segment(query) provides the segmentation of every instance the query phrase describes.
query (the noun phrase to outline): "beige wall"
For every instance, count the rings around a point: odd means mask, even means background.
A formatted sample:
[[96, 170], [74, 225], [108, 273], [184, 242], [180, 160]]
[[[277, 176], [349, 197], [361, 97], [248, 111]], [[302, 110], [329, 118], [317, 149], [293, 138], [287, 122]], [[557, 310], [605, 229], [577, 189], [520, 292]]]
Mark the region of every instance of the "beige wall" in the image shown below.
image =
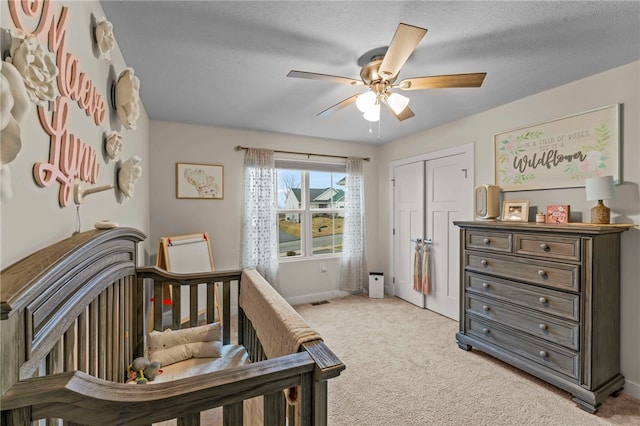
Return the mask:
[[[22, 148], [16, 160], [10, 163], [12, 178], [13, 198], [0, 201], [1, 227], [1, 265], [2, 269], [39, 249], [70, 236], [76, 230], [76, 209], [73, 200], [63, 209], [58, 204], [58, 184], [43, 188], [36, 185], [32, 170], [35, 162], [48, 162], [50, 140], [38, 120], [34, 104], [22, 125]], [[149, 163], [148, 140], [149, 121], [143, 107], [135, 132], [121, 128], [114, 109], [109, 108], [105, 121], [98, 127], [74, 101], [69, 101], [70, 116], [68, 130], [98, 152], [99, 175], [95, 185], [115, 184], [115, 163], [107, 161], [103, 153], [103, 133], [112, 130], [120, 130], [123, 136], [122, 161], [136, 155], [142, 158], [143, 174], [136, 186], [134, 199], [119, 200], [114, 190], [90, 195], [80, 207], [81, 231], [92, 229], [95, 222], [105, 219], [116, 221], [122, 226], [131, 226], [149, 233]], [[56, 21], [63, 5], [69, 8], [68, 26], [65, 41], [68, 52], [78, 57], [80, 70], [86, 73], [103, 96], [109, 101], [111, 82], [126, 66], [118, 47], [112, 53], [112, 62], [97, 58], [93, 51], [91, 36], [89, 31], [91, 20], [105, 17], [99, 1], [54, 2], [53, 8]], [[4, 0], [0, 5], [1, 28], [15, 28], [8, 11], [8, 3]], [[143, 242], [142, 251], [149, 251]], [[82, 183], [86, 188], [92, 184]]]
[[[612, 222], [640, 223], [640, 197], [639, 193], [640, 177], [640, 121], [640, 61], [629, 64], [453, 122], [411, 136], [382, 146], [378, 152], [379, 177], [378, 196], [379, 228], [379, 246], [386, 247], [390, 242], [390, 213], [388, 183], [390, 161], [444, 149], [452, 146], [470, 143], [475, 143], [475, 184], [494, 183], [493, 146], [493, 136], [497, 133], [617, 103], [623, 104], [622, 113], [622, 184], [617, 187], [617, 198], [606, 203], [612, 208]], [[622, 373], [627, 378], [626, 390], [640, 399], [640, 340], [637, 335], [640, 322], [640, 266], [638, 261], [640, 250], [640, 229], [633, 229], [622, 234], [621, 287], [621, 357]], [[549, 204], [570, 204], [573, 218], [580, 214], [588, 222], [593, 203], [585, 201], [584, 188], [512, 192], [504, 194], [506, 199], [529, 199], [532, 206], [544, 207]], [[381, 256], [385, 276], [389, 277], [390, 269], [388, 257]]]
[[[166, 122], [152, 121], [150, 135], [152, 143], [151, 164], [152, 197], [151, 202], [151, 238], [153, 254], [157, 253], [157, 243], [162, 236], [179, 235], [205, 231], [210, 234], [216, 270], [236, 269], [240, 264], [241, 223], [243, 182], [242, 171], [244, 151], [234, 151], [236, 145], [252, 147], [372, 158], [364, 164], [365, 187], [370, 189], [366, 196], [366, 234], [373, 236], [367, 245], [367, 256], [370, 269], [379, 267], [377, 241], [377, 175], [376, 146], [268, 133], [235, 130]], [[337, 258], [322, 258], [314, 260], [283, 262], [280, 268], [280, 292], [290, 303], [298, 303], [324, 299], [336, 295], [338, 290], [339, 263]], [[214, 164], [224, 165], [224, 200], [177, 199], [175, 192], [175, 162]], [[327, 267], [327, 272], [321, 272], [319, 266], [324, 263]]]

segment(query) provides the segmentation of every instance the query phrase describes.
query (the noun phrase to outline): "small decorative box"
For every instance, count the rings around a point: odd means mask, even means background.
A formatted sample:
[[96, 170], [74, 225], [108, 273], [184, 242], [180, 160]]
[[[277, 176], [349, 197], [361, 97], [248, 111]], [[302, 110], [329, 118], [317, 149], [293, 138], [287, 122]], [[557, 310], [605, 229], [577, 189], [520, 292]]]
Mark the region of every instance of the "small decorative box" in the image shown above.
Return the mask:
[[564, 224], [569, 223], [570, 211], [570, 205], [551, 205], [547, 206], [546, 223], [562, 223]]

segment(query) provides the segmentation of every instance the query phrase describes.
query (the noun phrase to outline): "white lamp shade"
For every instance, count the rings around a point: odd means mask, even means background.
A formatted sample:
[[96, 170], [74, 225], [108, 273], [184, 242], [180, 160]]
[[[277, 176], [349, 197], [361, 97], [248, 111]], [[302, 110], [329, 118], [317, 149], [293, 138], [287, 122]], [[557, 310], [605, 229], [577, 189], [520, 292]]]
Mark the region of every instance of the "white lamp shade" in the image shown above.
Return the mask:
[[599, 177], [589, 178], [585, 179], [586, 197], [587, 201], [614, 199], [615, 197], [615, 192], [613, 176], [603, 176]]
[[389, 105], [396, 115], [401, 113], [408, 105], [410, 100], [409, 98], [404, 96], [397, 93], [392, 93], [388, 96], [387, 101]]
[[380, 117], [380, 104], [375, 104], [367, 111], [363, 114], [363, 117], [367, 120], [371, 122], [375, 122], [379, 121]]
[[356, 97], [356, 106], [361, 112], [365, 113], [369, 111], [375, 105], [376, 101], [376, 95], [372, 91], [368, 91]]

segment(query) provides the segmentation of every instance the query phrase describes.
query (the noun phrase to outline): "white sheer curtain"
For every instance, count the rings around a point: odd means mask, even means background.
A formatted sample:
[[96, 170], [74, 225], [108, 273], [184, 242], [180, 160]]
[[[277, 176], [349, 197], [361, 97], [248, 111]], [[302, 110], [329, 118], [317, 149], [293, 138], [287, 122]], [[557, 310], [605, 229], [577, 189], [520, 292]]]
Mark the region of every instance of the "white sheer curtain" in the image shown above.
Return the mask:
[[276, 224], [276, 201], [277, 197], [276, 184], [276, 173], [274, 155], [273, 150], [257, 149], [247, 149], [244, 160], [244, 182], [243, 205], [242, 234], [242, 253], [241, 268], [253, 267], [275, 288], [278, 289], [278, 230]]
[[355, 292], [364, 290], [367, 272], [365, 250], [365, 213], [363, 168], [361, 159], [348, 158], [346, 168], [347, 175], [346, 180], [344, 225], [343, 232], [343, 254], [341, 263], [340, 289], [347, 291]]

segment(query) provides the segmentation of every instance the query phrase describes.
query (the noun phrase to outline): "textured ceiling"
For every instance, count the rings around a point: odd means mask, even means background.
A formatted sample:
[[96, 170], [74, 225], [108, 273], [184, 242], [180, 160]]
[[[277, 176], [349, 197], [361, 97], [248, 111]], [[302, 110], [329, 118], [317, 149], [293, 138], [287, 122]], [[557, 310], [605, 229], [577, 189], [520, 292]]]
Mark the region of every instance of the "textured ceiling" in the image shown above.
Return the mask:
[[[356, 2], [314, 1], [102, 1], [105, 14], [114, 26], [114, 32], [126, 62], [141, 80], [141, 98], [151, 119], [241, 129], [292, 134], [368, 143], [384, 143], [533, 94], [640, 59], [640, 2], [580, 1], [447, 2], [361, 1]], [[399, 79], [432, 75], [487, 72], [482, 88], [437, 89], [405, 92], [416, 117], [400, 122], [387, 111], [382, 112], [379, 140], [377, 122], [369, 134], [369, 125], [354, 104], [327, 117], [316, 117], [318, 112], [365, 89], [327, 82], [285, 77], [293, 69], [359, 79], [358, 58], [369, 50], [389, 45], [399, 22], [426, 28], [428, 32], [399, 74]]]

